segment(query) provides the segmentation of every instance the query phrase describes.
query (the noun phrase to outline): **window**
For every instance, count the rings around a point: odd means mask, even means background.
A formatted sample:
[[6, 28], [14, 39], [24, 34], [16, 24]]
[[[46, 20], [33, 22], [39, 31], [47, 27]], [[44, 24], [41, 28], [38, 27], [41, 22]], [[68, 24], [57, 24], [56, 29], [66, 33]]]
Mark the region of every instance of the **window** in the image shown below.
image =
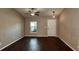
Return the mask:
[[30, 32], [37, 32], [37, 21], [31, 21], [30, 24]]

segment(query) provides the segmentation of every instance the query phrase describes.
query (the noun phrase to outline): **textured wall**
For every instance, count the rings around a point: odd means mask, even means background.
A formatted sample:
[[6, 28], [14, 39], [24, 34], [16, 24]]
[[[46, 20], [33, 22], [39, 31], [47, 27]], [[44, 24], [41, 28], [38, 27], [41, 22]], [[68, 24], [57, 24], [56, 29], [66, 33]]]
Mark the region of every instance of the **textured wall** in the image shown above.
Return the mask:
[[0, 41], [2, 44], [1, 46], [0, 44], [0, 49], [14, 41], [15, 41], [23, 37], [24, 35], [24, 19], [15, 11], [11, 9], [5, 8], [0, 8]]
[[60, 16], [59, 19], [59, 28], [58, 26], [59, 30], [57, 31], [59, 31], [58, 36], [59, 34], [59, 37], [63, 40], [74, 49], [77, 50], [79, 50], [79, 9], [77, 8], [68, 9], [70, 8], [66, 9], [64, 9], [64, 10]]
[[[25, 36], [43, 36], [41, 37], [45, 36], [49, 36], [47, 34], [47, 28], [48, 30], [47, 25], [47, 20], [51, 20], [49, 19], [53, 20], [52, 17], [45, 17], [47, 16], [43, 17], [38, 17], [40, 16], [36, 17], [26, 17], [25, 24]], [[30, 33], [29, 22], [32, 21], [37, 21], [38, 29], [39, 30], [35, 33]]]

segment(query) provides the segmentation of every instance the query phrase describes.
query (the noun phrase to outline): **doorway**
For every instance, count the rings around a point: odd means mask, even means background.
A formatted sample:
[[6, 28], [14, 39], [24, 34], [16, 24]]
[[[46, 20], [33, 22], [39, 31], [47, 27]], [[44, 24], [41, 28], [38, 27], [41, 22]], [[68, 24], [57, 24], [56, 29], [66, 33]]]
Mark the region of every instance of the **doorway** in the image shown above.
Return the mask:
[[47, 23], [47, 35], [50, 36], [56, 36], [56, 19], [52, 19], [54, 20], [48, 20]]

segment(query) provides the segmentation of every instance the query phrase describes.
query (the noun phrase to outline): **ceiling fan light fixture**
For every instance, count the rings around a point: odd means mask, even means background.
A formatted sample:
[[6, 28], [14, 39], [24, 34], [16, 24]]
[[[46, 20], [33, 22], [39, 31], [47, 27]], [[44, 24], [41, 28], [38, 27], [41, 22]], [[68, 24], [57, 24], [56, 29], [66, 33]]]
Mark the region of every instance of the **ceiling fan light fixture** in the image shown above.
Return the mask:
[[55, 11], [53, 11], [53, 18], [56, 18], [55, 13]]
[[54, 16], [53, 14], [53, 18], [56, 18], [55, 14]]
[[31, 13], [31, 16], [34, 16], [35, 14], [36, 13]]

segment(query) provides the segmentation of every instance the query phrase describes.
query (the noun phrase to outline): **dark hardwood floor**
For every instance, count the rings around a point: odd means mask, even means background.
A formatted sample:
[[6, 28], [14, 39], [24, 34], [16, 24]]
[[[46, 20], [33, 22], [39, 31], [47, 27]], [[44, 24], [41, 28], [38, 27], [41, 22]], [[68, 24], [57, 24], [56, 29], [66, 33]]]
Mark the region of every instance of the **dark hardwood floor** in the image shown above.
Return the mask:
[[54, 37], [24, 37], [24, 38], [18, 41], [4, 49], [1, 51], [73, 51], [71, 49], [58, 38]]

